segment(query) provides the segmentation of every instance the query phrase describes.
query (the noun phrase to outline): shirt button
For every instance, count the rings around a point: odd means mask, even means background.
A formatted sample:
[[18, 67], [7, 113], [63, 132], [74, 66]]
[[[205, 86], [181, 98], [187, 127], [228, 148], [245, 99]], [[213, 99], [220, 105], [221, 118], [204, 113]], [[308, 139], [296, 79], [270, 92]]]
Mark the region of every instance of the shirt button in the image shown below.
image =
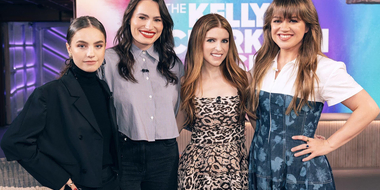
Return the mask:
[[144, 51], [141, 53], [146, 54], [146, 52]]
[[146, 80], [149, 80], [149, 77], [146, 77]]
[[141, 60], [145, 61], [145, 58], [144, 58]]
[[149, 98], [152, 99], [152, 95], [149, 95]]
[[154, 117], [153, 116], [149, 117], [151, 118], [152, 121]]

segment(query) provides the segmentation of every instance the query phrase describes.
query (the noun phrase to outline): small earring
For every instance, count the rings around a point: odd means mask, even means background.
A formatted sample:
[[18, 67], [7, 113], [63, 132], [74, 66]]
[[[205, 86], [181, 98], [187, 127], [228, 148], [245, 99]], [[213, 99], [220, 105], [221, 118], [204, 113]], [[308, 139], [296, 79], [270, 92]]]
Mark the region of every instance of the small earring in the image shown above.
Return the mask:
[[70, 52], [69, 54], [69, 58], [72, 58], [72, 54]]

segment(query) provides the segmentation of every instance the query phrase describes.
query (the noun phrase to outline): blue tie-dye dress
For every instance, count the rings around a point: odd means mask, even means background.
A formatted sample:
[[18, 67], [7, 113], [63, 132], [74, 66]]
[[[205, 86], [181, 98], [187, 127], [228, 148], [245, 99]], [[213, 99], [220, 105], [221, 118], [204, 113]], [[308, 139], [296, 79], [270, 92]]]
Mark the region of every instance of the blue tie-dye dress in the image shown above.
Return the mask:
[[297, 116], [293, 111], [287, 116], [285, 112], [293, 97], [288, 95], [272, 93], [261, 91], [259, 99], [260, 103], [257, 112], [259, 118], [256, 123], [256, 129], [250, 150], [250, 162], [249, 169], [250, 189], [256, 190], [266, 190], [271, 189], [275, 190], [286, 189], [298, 190], [315, 189], [335, 189], [331, 169], [325, 156], [319, 156], [307, 162], [301, 160], [307, 156], [294, 157], [294, 153], [291, 152], [290, 149], [306, 142], [292, 139], [293, 135], [303, 135], [313, 138], [323, 108], [323, 104], [319, 102], [311, 104], [312, 107], [304, 106]]
[[317, 71], [319, 82], [315, 89], [315, 101], [309, 101], [309, 106], [304, 105], [301, 111], [296, 115], [293, 110], [289, 115], [284, 114], [293, 98], [293, 87], [296, 77], [297, 69], [295, 60], [286, 64], [276, 79], [275, 74], [277, 63], [277, 57], [273, 62], [273, 70], [268, 71], [263, 81], [259, 97], [259, 106], [257, 110], [258, 119], [256, 122], [256, 127], [254, 137], [252, 141], [249, 153], [249, 190], [334, 190], [335, 186], [331, 169], [326, 156], [322, 156], [316, 157], [309, 161], [304, 162], [301, 160], [310, 154], [296, 157], [290, 149], [306, 142], [299, 140], [293, 140], [291, 136], [302, 135], [313, 138], [316, 131], [325, 100], [329, 105], [333, 105], [346, 99], [359, 92], [362, 88], [347, 74], [344, 63], [334, 61], [330, 59], [320, 56]]

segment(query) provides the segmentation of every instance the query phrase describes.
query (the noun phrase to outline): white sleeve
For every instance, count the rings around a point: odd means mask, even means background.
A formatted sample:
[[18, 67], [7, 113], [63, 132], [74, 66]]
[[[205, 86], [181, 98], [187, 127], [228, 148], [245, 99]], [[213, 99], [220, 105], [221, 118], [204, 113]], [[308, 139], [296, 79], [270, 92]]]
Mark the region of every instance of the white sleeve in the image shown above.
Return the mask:
[[320, 79], [324, 84], [321, 90], [321, 95], [324, 100], [330, 106], [337, 104], [351, 97], [356, 94], [363, 89], [346, 71], [346, 65], [342, 62], [337, 62], [329, 59], [327, 64], [318, 65], [326, 68], [320, 68], [327, 72], [323, 72], [322, 77], [326, 77], [324, 81]]

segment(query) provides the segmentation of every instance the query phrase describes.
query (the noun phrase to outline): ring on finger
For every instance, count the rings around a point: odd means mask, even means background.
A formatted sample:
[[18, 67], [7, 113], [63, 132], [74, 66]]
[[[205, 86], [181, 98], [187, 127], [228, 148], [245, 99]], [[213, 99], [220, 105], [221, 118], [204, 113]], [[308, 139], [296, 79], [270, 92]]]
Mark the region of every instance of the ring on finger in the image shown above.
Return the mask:
[[309, 142], [309, 138], [307, 138], [307, 142]]
[[309, 145], [307, 143], [306, 148], [309, 148]]

